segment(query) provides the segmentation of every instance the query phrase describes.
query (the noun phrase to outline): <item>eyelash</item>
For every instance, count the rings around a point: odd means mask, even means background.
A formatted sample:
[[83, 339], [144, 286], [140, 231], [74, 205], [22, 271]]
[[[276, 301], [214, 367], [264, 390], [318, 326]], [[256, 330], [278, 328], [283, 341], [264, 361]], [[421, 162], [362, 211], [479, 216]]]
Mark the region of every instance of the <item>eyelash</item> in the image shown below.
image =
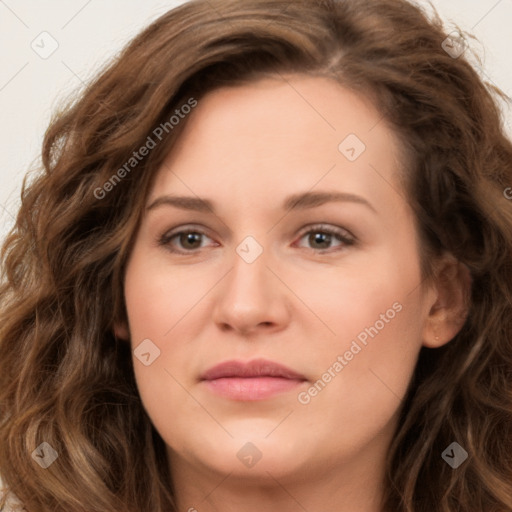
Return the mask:
[[[301, 233], [299, 240], [312, 233], [319, 233], [331, 235], [335, 237], [343, 243], [342, 248], [334, 251], [330, 249], [316, 249], [308, 248], [312, 251], [322, 254], [343, 250], [343, 247], [348, 247], [353, 245], [356, 243], [356, 239], [349, 234], [345, 229], [331, 227], [320, 224], [309, 227], [307, 231]], [[209, 238], [207, 234], [202, 230], [197, 228], [192, 228], [188, 229], [183, 229], [179, 231], [174, 231], [168, 232], [158, 238], [158, 245], [166, 247], [172, 253], [185, 256], [194, 254], [200, 249], [184, 251], [173, 249], [171, 243], [172, 239], [187, 234], [198, 234]]]

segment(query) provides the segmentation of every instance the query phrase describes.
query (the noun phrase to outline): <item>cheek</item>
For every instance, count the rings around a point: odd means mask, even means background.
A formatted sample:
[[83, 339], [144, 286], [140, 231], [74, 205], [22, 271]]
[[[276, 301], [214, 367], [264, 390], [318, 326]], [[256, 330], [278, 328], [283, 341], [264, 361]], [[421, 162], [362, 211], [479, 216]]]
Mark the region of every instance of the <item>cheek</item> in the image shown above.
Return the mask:
[[[368, 262], [361, 268], [337, 278], [334, 275], [320, 283], [319, 291], [309, 295], [313, 310], [320, 312], [321, 319], [334, 332], [329, 336], [322, 336], [324, 343], [315, 343], [315, 350], [308, 349], [312, 363], [317, 370], [317, 381], [311, 388], [310, 400], [311, 408], [329, 412], [332, 422], [354, 425], [364, 435], [363, 424], [369, 421], [384, 424], [390, 419], [400, 405], [409, 385], [421, 345], [422, 315], [422, 304], [418, 286], [420, 279], [419, 269], [413, 258], [408, 261], [390, 253], [374, 259], [374, 263]], [[340, 408], [333, 408], [332, 403], [340, 403]]]
[[[351, 342], [356, 339], [366, 351], [371, 346], [379, 346], [383, 353], [400, 351], [402, 342], [409, 346], [411, 341], [417, 340], [421, 321], [421, 302], [417, 290], [420, 279], [419, 269], [414, 259], [415, 255], [397, 254], [388, 249], [384, 248], [370, 256], [353, 258], [347, 266], [329, 269], [329, 272], [317, 272], [313, 279], [305, 280], [297, 275], [293, 281], [294, 292], [306, 302], [310, 309], [327, 329], [317, 332], [317, 338], [325, 340], [321, 345], [328, 353], [342, 353], [350, 348]], [[372, 340], [382, 340], [392, 338], [394, 343], [371, 343]], [[311, 320], [303, 324], [306, 329], [314, 324], [314, 318], [310, 315]], [[315, 343], [315, 352], [319, 348], [319, 344]], [[321, 324], [316, 321], [316, 328]]]
[[197, 287], [187, 283], [182, 283], [159, 266], [143, 260], [143, 256], [135, 250], [127, 270], [125, 284], [125, 297], [128, 316], [134, 372], [140, 396], [145, 407], [156, 426], [171, 424], [168, 411], [174, 410], [185, 398], [183, 390], [178, 383], [184, 381], [186, 355], [183, 344], [177, 341], [194, 335], [185, 331], [193, 325], [187, 321], [187, 313], [193, 304], [197, 303], [200, 296]]
[[[388, 305], [397, 305], [393, 300], [396, 296], [392, 294], [387, 297], [375, 297], [362, 314], [358, 308], [354, 308], [352, 318], [349, 314], [351, 310], [346, 310], [347, 316], [339, 314], [337, 326], [340, 332], [352, 331], [352, 336], [338, 336], [338, 341], [318, 345], [318, 349], [308, 351], [317, 369], [316, 379], [304, 393], [297, 397], [298, 408], [295, 412], [296, 430], [305, 428], [320, 438], [329, 439], [323, 443], [322, 452], [341, 457], [349, 455], [356, 456], [363, 446], [367, 446], [382, 435], [387, 436], [396, 426], [395, 422], [410, 382], [419, 350], [418, 310], [413, 301], [402, 300], [398, 308], [389, 310]], [[293, 437], [295, 431], [290, 426], [290, 430], [283, 429], [283, 433]], [[380, 319], [380, 313], [387, 314], [388, 323]], [[332, 431], [338, 432], [340, 436], [332, 437]]]
[[190, 270], [182, 270], [178, 267], [172, 271], [164, 258], [146, 258], [142, 251], [135, 250], [126, 274], [125, 293], [132, 343], [153, 337], [163, 342], [167, 342], [178, 323], [180, 329], [188, 325], [187, 316], [201, 306], [201, 300], [205, 294], [212, 279], [195, 271], [192, 279]]
[[[387, 425], [398, 411], [403, 402], [414, 370], [421, 344], [421, 314], [417, 296], [397, 289], [388, 288], [387, 293], [371, 294], [360, 290], [358, 297], [362, 302], [346, 300], [345, 309], [338, 312], [337, 323], [333, 324], [342, 335], [322, 347], [322, 354], [317, 356], [318, 379], [308, 390], [310, 402], [305, 408], [310, 408], [309, 420], [316, 424], [319, 416], [325, 424], [345, 425], [351, 433], [354, 446], [366, 443]], [[336, 318], [332, 310], [332, 320]]]

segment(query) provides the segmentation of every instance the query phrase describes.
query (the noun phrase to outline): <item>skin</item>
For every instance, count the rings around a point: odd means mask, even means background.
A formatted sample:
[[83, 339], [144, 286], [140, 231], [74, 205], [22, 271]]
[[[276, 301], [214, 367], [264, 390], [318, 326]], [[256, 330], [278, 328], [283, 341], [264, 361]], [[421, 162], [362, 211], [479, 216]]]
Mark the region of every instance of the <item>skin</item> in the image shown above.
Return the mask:
[[[293, 75], [215, 90], [203, 98], [189, 117], [183, 136], [158, 173], [146, 205], [167, 194], [207, 198], [214, 202], [217, 213], [188, 211], [167, 204], [145, 211], [126, 270], [124, 286], [129, 325], [115, 324], [116, 336], [130, 341], [134, 350], [144, 339], [151, 339], [161, 353], [148, 367], [133, 357], [139, 393], [151, 420], [166, 443], [179, 510], [238, 512], [321, 510], [378, 512], [383, 487], [385, 454], [396, 427], [397, 416], [421, 347], [438, 347], [450, 341], [462, 326], [463, 297], [469, 286], [468, 273], [448, 254], [438, 262], [439, 276], [446, 276], [428, 285], [421, 280], [415, 220], [395, 175], [401, 161], [397, 139], [370, 102], [328, 79]], [[247, 361], [260, 357], [281, 363], [308, 378], [295, 389], [261, 401], [238, 401], [216, 395], [198, 380], [200, 374], [217, 363], [231, 359]], [[284, 211], [281, 204], [289, 195], [309, 191], [340, 191], [363, 197], [373, 208], [357, 202], [332, 202], [304, 210]], [[349, 362], [344, 356], [354, 339], [397, 303], [402, 307]], [[299, 400], [340, 356], [348, 363], [306, 405]], [[351, 133], [365, 143], [367, 149], [351, 163], [337, 147]], [[251, 264], [235, 251], [249, 234], [264, 250]], [[176, 237], [165, 246], [157, 243], [162, 234], [199, 227], [206, 235], [187, 243], [187, 237]], [[322, 240], [323, 227], [308, 233], [315, 224], [346, 230], [357, 242], [347, 246], [335, 236]], [[250, 441], [263, 456], [252, 468], [244, 465], [236, 454]]]

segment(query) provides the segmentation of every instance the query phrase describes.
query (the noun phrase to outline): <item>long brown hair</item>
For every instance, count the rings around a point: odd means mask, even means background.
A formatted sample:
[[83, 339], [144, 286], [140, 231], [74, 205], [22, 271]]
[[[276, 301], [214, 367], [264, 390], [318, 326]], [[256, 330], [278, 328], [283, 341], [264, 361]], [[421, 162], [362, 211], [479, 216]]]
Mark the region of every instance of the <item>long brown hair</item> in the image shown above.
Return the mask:
[[[403, 188], [416, 214], [424, 279], [432, 277], [434, 257], [447, 250], [470, 269], [472, 280], [469, 315], [459, 334], [442, 349], [422, 349], [402, 410], [398, 429], [389, 451], [383, 510], [399, 512], [512, 511], [512, 203], [504, 191], [512, 185], [512, 145], [505, 135], [498, 102], [500, 91], [482, 82], [465, 55], [452, 56], [442, 47], [447, 35], [440, 19], [403, 0], [194, 0], [164, 14], [143, 31], [81, 92], [55, 115], [45, 135], [42, 151], [43, 170], [23, 182], [21, 209], [2, 249], [2, 281], [0, 292], [0, 475], [30, 512], [128, 512], [176, 510], [164, 444], [144, 410], [137, 391], [129, 345], [114, 338], [113, 321], [127, 318], [122, 293], [125, 265], [153, 177], [188, 120], [171, 121], [171, 117], [218, 86], [244, 83], [265, 76], [293, 72], [333, 78], [345, 87], [370, 97], [404, 144]], [[441, 458], [442, 451], [455, 440], [470, 456], [455, 470]], [[59, 456], [53, 464], [42, 470], [31, 455], [45, 441]], [[151, 137], [155, 145], [143, 159], [129, 160]]]

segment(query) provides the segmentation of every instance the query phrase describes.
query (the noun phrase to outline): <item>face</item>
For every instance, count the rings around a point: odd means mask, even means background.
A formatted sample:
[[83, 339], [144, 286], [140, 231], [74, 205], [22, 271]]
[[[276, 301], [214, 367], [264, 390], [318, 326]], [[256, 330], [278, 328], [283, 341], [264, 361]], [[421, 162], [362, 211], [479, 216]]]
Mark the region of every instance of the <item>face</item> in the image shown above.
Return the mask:
[[396, 137], [369, 102], [328, 79], [291, 75], [286, 79], [266, 79], [247, 85], [215, 90], [198, 103], [179, 142], [157, 174], [126, 270], [125, 287], [128, 326], [116, 325], [117, 334], [130, 340], [139, 393], [151, 420], [168, 447], [171, 466], [263, 477], [267, 471], [282, 479], [299, 474], [328, 474], [340, 467], [378, 460], [391, 440], [399, 410], [424, 339], [424, 328], [433, 297], [422, 293], [418, 247], [413, 215], [395, 176], [401, 163]]

